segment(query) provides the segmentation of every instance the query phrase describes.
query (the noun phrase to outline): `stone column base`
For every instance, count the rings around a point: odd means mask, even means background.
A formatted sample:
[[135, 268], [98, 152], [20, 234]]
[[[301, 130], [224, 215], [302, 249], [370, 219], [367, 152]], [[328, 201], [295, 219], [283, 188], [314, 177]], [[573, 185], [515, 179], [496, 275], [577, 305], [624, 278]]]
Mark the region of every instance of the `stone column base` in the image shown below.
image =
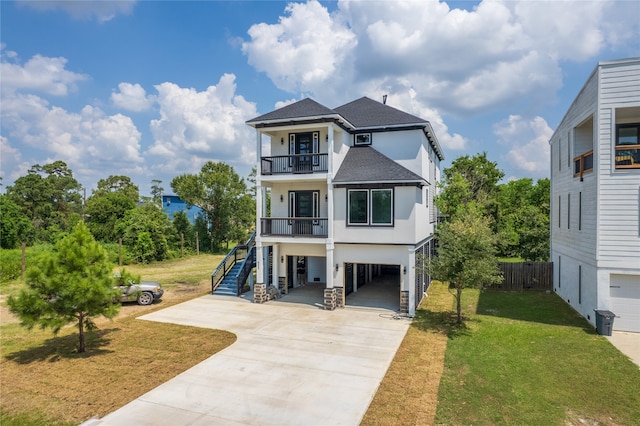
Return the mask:
[[256, 303], [260, 304], [264, 303], [268, 300], [267, 297], [267, 285], [265, 284], [255, 284], [254, 287], [254, 303]]
[[409, 292], [407, 291], [401, 291], [400, 300], [400, 312], [404, 314], [408, 314], [409, 312]]
[[336, 295], [336, 307], [338, 308], [342, 308], [344, 307], [343, 298], [343, 291], [344, 291], [343, 287], [334, 287], [334, 288]]
[[335, 310], [336, 306], [337, 306], [336, 293], [336, 289], [334, 288], [325, 288], [324, 291], [324, 309], [327, 310]]

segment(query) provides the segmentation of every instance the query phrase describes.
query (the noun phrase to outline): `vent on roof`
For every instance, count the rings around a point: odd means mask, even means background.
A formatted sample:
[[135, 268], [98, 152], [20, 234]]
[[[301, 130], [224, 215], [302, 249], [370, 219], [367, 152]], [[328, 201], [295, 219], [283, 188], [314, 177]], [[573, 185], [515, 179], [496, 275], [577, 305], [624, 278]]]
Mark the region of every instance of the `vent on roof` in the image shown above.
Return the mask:
[[386, 105], [387, 98], [387, 94], [383, 95], [383, 104]]

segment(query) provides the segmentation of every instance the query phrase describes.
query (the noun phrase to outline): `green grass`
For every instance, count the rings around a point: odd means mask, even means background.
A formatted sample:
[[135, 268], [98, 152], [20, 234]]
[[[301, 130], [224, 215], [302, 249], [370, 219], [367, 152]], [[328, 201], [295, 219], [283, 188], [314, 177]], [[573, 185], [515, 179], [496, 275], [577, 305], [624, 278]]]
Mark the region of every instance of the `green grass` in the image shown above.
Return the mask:
[[463, 296], [463, 311], [467, 319], [465, 325], [452, 330], [446, 349], [444, 369], [440, 384], [435, 423], [451, 425], [494, 425], [499, 424], [556, 425], [579, 424], [628, 425], [640, 424], [640, 369], [616, 349], [602, 336], [597, 335], [591, 326], [554, 294], [536, 292], [514, 293], [465, 289]]

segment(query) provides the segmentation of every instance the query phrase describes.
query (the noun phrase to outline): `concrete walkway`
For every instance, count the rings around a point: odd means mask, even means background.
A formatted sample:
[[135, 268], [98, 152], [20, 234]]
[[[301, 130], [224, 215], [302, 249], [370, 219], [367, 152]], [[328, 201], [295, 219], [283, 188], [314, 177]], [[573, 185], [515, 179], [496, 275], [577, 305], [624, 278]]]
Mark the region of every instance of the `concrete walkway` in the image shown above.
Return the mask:
[[316, 425], [359, 425], [410, 324], [410, 320], [396, 317], [393, 311], [386, 309], [346, 308], [333, 311], [325, 311], [312, 304], [298, 304], [273, 301], [259, 306], [240, 298], [209, 295], [143, 316], [140, 319], [227, 330], [236, 334], [238, 339], [234, 344], [93, 424], [108, 425]]
[[621, 331], [613, 331], [611, 336], [606, 336], [610, 343], [615, 346], [618, 350], [631, 359], [636, 364], [640, 367], [640, 333], [627, 332]]

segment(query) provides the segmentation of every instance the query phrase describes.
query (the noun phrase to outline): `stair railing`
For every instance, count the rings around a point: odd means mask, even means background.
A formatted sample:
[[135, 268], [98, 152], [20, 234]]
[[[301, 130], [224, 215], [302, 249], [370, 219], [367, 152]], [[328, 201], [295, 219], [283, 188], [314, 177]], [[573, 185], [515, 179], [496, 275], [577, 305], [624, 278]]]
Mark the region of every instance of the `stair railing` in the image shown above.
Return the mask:
[[[211, 293], [213, 293], [224, 279], [236, 263], [245, 261], [249, 250], [255, 250], [255, 230], [244, 245], [238, 245], [231, 250], [221, 262], [211, 275], [212, 287]], [[238, 286], [237, 291], [237, 295], [239, 295], [240, 287]], [[243, 266], [243, 270], [245, 269], [247, 261]], [[252, 262], [247, 263], [255, 263], [255, 260]], [[252, 256], [255, 258], [255, 254]], [[245, 280], [248, 275], [247, 273]]]

